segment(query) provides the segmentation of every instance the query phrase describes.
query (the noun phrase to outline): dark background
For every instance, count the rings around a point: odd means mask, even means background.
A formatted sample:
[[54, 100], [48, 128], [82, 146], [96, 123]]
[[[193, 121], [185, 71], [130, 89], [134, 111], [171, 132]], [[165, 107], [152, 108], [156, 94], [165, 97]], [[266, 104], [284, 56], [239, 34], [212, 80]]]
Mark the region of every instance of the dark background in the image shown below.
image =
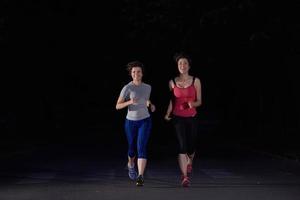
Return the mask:
[[200, 127], [199, 147], [203, 144], [238, 145], [279, 152], [299, 153], [300, 113], [299, 60], [299, 39], [300, 31], [299, 14], [300, 2], [282, 1], [238, 0], [216, 1], [158, 0], [154, 1], [142, 0], [100, 1], [74, 1], [68, 0], [12, 2], [13, 12], [8, 22], [8, 1], [4, 0], [0, 7], [1, 46], [10, 50], [10, 77], [2, 72], [1, 137], [0, 143], [3, 149], [15, 149], [21, 146], [30, 147], [57, 144], [70, 145], [74, 144], [85, 145], [93, 144], [117, 149], [127, 144], [123, 131], [123, 123], [127, 110], [115, 111], [115, 104], [121, 88], [130, 80], [124, 66], [130, 61], [137, 59], [145, 63], [146, 71], [144, 81], [152, 85], [152, 100], [158, 109], [153, 115], [153, 131], [149, 146], [153, 149], [163, 147], [167, 144], [176, 144], [171, 125], [163, 120], [168, 102], [168, 80], [176, 75], [177, 68], [173, 60], [174, 53], [185, 50], [193, 60], [191, 74], [200, 78], [202, 83], [203, 104], [199, 109]]

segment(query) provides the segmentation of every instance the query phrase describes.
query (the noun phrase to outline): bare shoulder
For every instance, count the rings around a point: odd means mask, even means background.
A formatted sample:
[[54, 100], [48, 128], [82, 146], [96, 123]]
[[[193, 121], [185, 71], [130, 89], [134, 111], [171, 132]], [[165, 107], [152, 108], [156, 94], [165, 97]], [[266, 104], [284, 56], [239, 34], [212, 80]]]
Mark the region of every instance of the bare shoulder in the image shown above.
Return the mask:
[[143, 82], [143, 85], [147, 87], [150, 87], [151, 89], [151, 84]]
[[169, 85], [173, 84], [173, 80], [171, 78], [169, 81]]
[[197, 77], [195, 77], [194, 85], [199, 88], [201, 88], [201, 82], [199, 78]]
[[174, 82], [171, 78], [169, 81], [169, 88], [172, 89], [174, 88]]
[[201, 84], [201, 82], [199, 78], [197, 77], [195, 77], [195, 83], [200, 84]]

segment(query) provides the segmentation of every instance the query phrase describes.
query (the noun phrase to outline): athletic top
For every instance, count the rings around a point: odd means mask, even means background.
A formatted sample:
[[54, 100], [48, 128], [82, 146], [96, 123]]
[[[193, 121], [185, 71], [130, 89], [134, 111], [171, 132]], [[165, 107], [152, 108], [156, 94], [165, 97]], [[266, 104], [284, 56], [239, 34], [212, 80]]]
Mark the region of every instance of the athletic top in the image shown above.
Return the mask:
[[197, 112], [196, 108], [189, 108], [188, 102], [191, 101], [195, 101], [197, 97], [196, 93], [196, 89], [194, 85], [195, 77], [193, 77], [193, 80], [191, 85], [185, 88], [178, 87], [176, 84], [175, 80], [173, 80], [174, 84], [173, 93], [173, 99], [172, 103], [173, 105], [173, 109], [172, 114], [176, 116], [187, 117], [192, 117], [196, 115], [198, 113]]
[[134, 85], [132, 81], [123, 87], [123, 88], [120, 93], [120, 97], [124, 98], [126, 102], [127, 101], [133, 98], [137, 98], [137, 102], [138, 103], [129, 105], [126, 118], [130, 120], [139, 120], [147, 118], [150, 116], [147, 106], [147, 100], [149, 100], [151, 91], [151, 86], [142, 82], [140, 85]]

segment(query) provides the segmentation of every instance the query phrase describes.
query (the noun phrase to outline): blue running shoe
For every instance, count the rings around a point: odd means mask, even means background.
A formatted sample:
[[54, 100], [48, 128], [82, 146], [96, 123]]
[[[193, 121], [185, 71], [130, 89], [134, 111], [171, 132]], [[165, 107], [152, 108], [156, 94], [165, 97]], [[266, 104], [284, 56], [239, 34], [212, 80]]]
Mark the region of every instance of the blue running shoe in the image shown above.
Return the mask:
[[131, 180], [136, 180], [137, 176], [137, 172], [136, 172], [134, 167], [129, 167], [128, 165], [128, 175]]

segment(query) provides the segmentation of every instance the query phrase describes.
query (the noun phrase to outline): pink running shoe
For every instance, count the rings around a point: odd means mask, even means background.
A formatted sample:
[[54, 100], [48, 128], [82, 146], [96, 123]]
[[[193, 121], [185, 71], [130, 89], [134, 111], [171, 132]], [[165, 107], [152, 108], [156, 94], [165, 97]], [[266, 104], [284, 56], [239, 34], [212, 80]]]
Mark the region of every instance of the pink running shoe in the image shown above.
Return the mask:
[[181, 183], [182, 187], [189, 187], [190, 185], [190, 181], [188, 176], [183, 176], [182, 178], [182, 182]]

